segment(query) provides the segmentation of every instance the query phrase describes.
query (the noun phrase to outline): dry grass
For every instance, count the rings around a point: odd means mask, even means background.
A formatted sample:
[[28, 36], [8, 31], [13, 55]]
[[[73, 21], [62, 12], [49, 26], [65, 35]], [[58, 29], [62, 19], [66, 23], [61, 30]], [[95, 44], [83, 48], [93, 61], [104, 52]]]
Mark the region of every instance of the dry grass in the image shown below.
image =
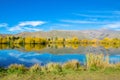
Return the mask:
[[47, 71], [52, 72], [61, 72], [62, 70], [62, 68], [60, 64], [56, 63], [50, 63], [48, 64], [47, 65]]
[[70, 60], [72, 61], [69, 61], [63, 64], [62, 67], [64, 69], [68, 69], [77, 70], [80, 66], [80, 65], [79, 61], [75, 60]]
[[109, 63], [109, 56], [107, 54], [106, 58], [103, 54], [94, 54], [90, 53], [92, 54], [87, 54], [86, 57], [86, 61], [87, 69], [95, 68], [99, 68], [102, 69], [100, 68], [105, 69], [107, 66], [108, 68], [110, 64]]
[[94, 72], [95, 73], [87, 72], [82, 72], [78, 73], [74, 72], [72, 73], [68, 73], [61, 75], [57, 74], [53, 74], [49, 73], [45, 74], [42, 75], [33, 73], [34, 74], [31, 73], [27, 74], [23, 74], [17, 75], [19, 74], [14, 74], [8, 75], [4, 77], [1, 77], [0, 80], [120, 80], [120, 73], [111, 73], [107, 74]]
[[9, 66], [7, 71], [10, 73], [19, 72], [17, 73], [22, 73], [26, 71], [27, 71], [27, 69], [24, 65], [18, 64], [13, 64]]
[[29, 68], [30, 73], [31, 72], [37, 72], [42, 70], [40, 65], [38, 64], [36, 64], [32, 66]]

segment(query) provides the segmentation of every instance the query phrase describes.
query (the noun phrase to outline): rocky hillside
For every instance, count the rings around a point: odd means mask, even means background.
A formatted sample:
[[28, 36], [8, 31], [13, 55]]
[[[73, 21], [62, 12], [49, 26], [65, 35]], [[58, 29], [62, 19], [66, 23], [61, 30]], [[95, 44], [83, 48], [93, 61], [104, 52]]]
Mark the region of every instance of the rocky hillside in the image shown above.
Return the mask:
[[86, 34], [91, 38], [93, 38], [102, 39], [106, 37], [111, 38], [120, 38], [120, 31], [108, 30], [85, 30], [87, 31], [83, 31], [81, 32]]
[[90, 37], [88, 35], [80, 31], [60, 31], [52, 30], [54, 31], [45, 32], [41, 31], [37, 32], [25, 32], [18, 34], [14, 35], [16, 36], [20, 36], [24, 37], [28, 36], [37, 37], [46, 37], [44, 38], [51, 37], [61, 37], [65, 38], [78, 37], [80, 39], [87, 39]]
[[[45, 31], [31, 32], [23, 32], [18, 34], [14, 34], [14, 36], [26, 37], [27, 36], [38, 37], [42, 37], [46, 38], [51, 37], [61, 37], [65, 38], [78, 37], [80, 39], [92, 39], [96, 38], [99, 39], [103, 39], [104, 37], [113, 38], [120, 38], [120, 31], [108, 30], [88, 30], [74, 31], [70, 30], [72, 31], [58, 30], [51, 30], [53, 31], [43, 32]], [[4, 35], [2, 34], [2, 36], [6, 36]]]

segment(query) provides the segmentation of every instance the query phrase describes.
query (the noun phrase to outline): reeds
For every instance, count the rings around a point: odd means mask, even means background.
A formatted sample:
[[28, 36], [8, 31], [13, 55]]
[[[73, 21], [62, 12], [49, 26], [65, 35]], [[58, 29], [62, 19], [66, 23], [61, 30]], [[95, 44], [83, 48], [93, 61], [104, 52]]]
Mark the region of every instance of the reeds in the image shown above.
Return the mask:
[[109, 66], [109, 56], [107, 54], [106, 58], [103, 54], [95, 54], [89, 53], [91, 54], [87, 54], [86, 57], [86, 63], [87, 69], [96, 68], [102, 68], [103, 69]]

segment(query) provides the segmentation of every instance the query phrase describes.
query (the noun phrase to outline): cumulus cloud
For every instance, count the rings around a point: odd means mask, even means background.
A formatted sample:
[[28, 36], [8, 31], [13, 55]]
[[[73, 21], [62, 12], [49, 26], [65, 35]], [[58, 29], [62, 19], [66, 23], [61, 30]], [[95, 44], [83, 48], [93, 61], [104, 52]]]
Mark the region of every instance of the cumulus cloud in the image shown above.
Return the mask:
[[20, 26], [25, 26], [30, 25], [35, 27], [36, 26], [44, 24], [46, 22], [40, 21], [24, 21], [26, 22], [21, 22], [17, 25]]
[[[21, 22], [18, 25], [15, 26], [10, 28], [9, 31], [24, 31], [24, 30], [28, 30], [28, 31], [38, 31], [41, 30], [41, 29], [38, 28], [35, 28], [36, 26], [39, 26], [45, 24], [45, 22], [44, 21], [25, 21], [25, 22]], [[33, 28], [34, 27], [34, 28]]]

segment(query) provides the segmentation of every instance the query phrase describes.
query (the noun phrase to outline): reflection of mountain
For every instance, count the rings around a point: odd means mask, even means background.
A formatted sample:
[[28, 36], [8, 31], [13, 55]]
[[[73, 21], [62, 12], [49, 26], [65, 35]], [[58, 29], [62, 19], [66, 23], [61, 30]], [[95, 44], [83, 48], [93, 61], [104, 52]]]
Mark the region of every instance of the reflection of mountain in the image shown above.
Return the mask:
[[105, 48], [101, 47], [95, 47], [97, 48], [93, 47], [83, 47], [81, 46], [76, 49], [70, 48], [62, 48], [58, 49], [54, 48], [45, 48], [37, 52], [42, 53], [46, 53], [46, 52], [54, 54], [61, 54], [61, 53], [63, 54], [68, 53], [72, 53], [70, 54], [75, 53], [85, 54], [88, 53], [97, 53], [95, 54], [99, 53], [110, 54], [119, 54], [120, 50], [120, 48], [116, 49], [117, 48], [111, 48], [106, 50]]
[[54, 48], [46, 48], [38, 52], [42, 53], [46, 53], [46, 52], [54, 54], [58, 54], [71, 53], [84, 53], [82, 52], [86, 49], [85, 48], [81, 46], [77, 49], [69, 48], [56, 48], [58, 49]]

